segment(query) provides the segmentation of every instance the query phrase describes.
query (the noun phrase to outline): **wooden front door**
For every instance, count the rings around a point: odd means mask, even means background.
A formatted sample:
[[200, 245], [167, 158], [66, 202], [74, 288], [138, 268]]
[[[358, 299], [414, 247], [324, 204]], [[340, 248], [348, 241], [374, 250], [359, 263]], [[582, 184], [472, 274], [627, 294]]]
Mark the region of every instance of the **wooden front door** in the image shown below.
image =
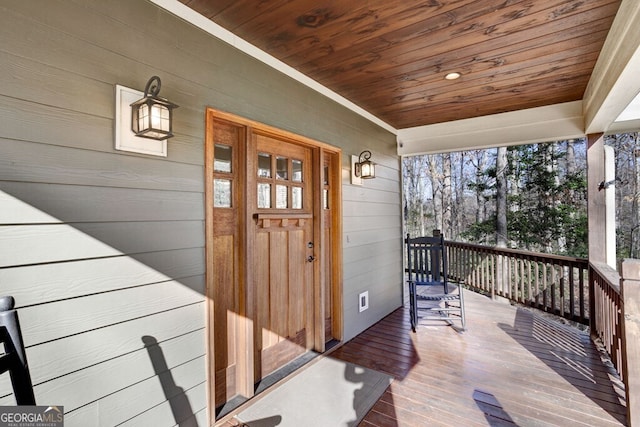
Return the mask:
[[341, 339], [341, 295], [340, 152], [334, 148], [226, 113], [208, 109], [205, 157], [206, 193], [206, 265], [210, 399], [210, 408], [216, 408], [237, 397], [252, 397], [257, 382], [308, 350], [324, 351], [327, 339]]
[[248, 152], [248, 177], [249, 187], [247, 204], [249, 208], [249, 266], [248, 290], [254, 297], [255, 368], [255, 381], [259, 380], [313, 347], [313, 293], [314, 263], [316, 259], [314, 236], [312, 152], [310, 148], [292, 143], [276, 136], [263, 133], [253, 130]]

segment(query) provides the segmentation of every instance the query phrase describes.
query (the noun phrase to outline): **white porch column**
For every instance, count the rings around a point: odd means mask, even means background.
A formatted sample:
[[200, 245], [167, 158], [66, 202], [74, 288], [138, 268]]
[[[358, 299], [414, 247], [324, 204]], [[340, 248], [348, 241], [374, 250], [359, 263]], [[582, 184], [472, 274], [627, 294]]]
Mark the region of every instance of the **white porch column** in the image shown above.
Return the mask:
[[605, 181], [605, 165], [604, 142], [603, 133], [587, 135], [588, 144], [587, 149], [587, 186], [588, 208], [588, 258], [591, 263], [606, 263], [606, 203], [605, 192], [600, 190], [600, 184]]
[[604, 153], [604, 180], [605, 206], [605, 254], [606, 262], [611, 268], [616, 269], [617, 264], [616, 253], [616, 223], [615, 178], [615, 150], [612, 146], [603, 145]]

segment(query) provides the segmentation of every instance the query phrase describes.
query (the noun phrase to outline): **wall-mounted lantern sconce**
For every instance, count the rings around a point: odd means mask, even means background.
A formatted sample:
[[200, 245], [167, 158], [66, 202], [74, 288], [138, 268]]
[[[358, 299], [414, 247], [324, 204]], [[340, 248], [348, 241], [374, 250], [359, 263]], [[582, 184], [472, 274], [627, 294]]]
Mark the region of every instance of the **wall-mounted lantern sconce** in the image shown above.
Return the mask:
[[158, 76], [154, 76], [147, 82], [144, 93], [144, 97], [131, 104], [131, 128], [136, 136], [146, 138], [157, 140], [164, 140], [173, 137], [172, 128], [173, 110], [179, 106], [158, 96], [161, 86], [161, 81]]
[[368, 179], [375, 178], [375, 164], [370, 160], [371, 156], [371, 151], [366, 150], [361, 152], [359, 156], [358, 161], [355, 166], [355, 175], [363, 179]]
[[361, 152], [359, 156], [351, 156], [352, 173], [351, 176], [351, 183], [355, 185], [362, 185], [362, 179], [368, 179], [375, 178], [375, 164], [370, 160], [371, 156], [371, 151], [366, 150]]
[[167, 140], [173, 136], [172, 126], [173, 118], [173, 110], [179, 106], [157, 95], [160, 90], [161, 82], [159, 77], [153, 76], [147, 83], [144, 93], [121, 85], [116, 85], [115, 146], [117, 150], [167, 157]]

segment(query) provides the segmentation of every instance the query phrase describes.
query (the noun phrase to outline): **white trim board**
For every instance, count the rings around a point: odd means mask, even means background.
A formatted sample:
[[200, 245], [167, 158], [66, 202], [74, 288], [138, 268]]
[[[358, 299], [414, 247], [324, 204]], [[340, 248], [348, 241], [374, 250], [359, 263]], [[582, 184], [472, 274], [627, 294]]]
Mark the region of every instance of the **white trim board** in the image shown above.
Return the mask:
[[626, 126], [613, 123], [617, 120], [629, 121], [634, 118], [624, 117], [619, 120], [620, 116], [640, 91], [640, 80], [638, 76], [640, 69], [640, 33], [638, 29], [638, 21], [640, 17], [640, 3], [636, 0], [623, 0], [617, 13], [599, 56], [586, 89], [583, 96], [585, 123], [584, 127], [587, 134], [606, 132], [611, 128], [617, 126]]
[[584, 136], [582, 109], [582, 101], [565, 103], [480, 117], [398, 130], [397, 136], [398, 152], [400, 156], [438, 153], [534, 143], [579, 138]]

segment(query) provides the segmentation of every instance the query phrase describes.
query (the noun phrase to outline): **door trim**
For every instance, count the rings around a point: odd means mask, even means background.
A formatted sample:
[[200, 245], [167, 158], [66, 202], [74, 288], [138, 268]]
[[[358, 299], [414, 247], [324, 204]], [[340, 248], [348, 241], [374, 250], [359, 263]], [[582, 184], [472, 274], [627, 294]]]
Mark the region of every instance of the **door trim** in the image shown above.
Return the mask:
[[[204, 169], [205, 181], [205, 277], [207, 293], [206, 298], [206, 364], [208, 385], [207, 392], [209, 419], [215, 420], [215, 352], [213, 336], [215, 326], [213, 313], [214, 305], [208, 290], [213, 289], [212, 261], [214, 252], [212, 232], [213, 222], [213, 189], [212, 180], [213, 168], [214, 128], [216, 119], [247, 127], [246, 135], [250, 135], [252, 130], [310, 148], [312, 152], [314, 201], [313, 205], [314, 233], [319, 243], [317, 253], [319, 262], [314, 263], [313, 303], [314, 319], [314, 351], [325, 352], [324, 290], [322, 285], [326, 279], [324, 275], [325, 258], [320, 249], [330, 244], [331, 263], [332, 267], [330, 274], [333, 338], [339, 341], [343, 340], [342, 266], [342, 152], [340, 148], [229, 113], [208, 107], [205, 113], [205, 165]], [[241, 276], [240, 311], [244, 321], [238, 322], [236, 332], [239, 342], [252, 343], [238, 352], [240, 368], [238, 388], [237, 392], [249, 398], [253, 396], [254, 384], [253, 335], [252, 322], [246, 315], [251, 316], [253, 304], [252, 297], [243, 286], [247, 283], [247, 268]], [[251, 243], [248, 239], [248, 227], [252, 223], [244, 203], [238, 211], [244, 242], [241, 257], [248, 260], [252, 252]], [[326, 220], [323, 214], [323, 185], [322, 174], [326, 163], [330, 163], [332, 190], [328, 198], [332, 208], [330, 217]], [[323, 231], [329, 225], [331, 230], [331, 242], [326, 242]], [[240, 191], [246, 195], [247, 187]]]

